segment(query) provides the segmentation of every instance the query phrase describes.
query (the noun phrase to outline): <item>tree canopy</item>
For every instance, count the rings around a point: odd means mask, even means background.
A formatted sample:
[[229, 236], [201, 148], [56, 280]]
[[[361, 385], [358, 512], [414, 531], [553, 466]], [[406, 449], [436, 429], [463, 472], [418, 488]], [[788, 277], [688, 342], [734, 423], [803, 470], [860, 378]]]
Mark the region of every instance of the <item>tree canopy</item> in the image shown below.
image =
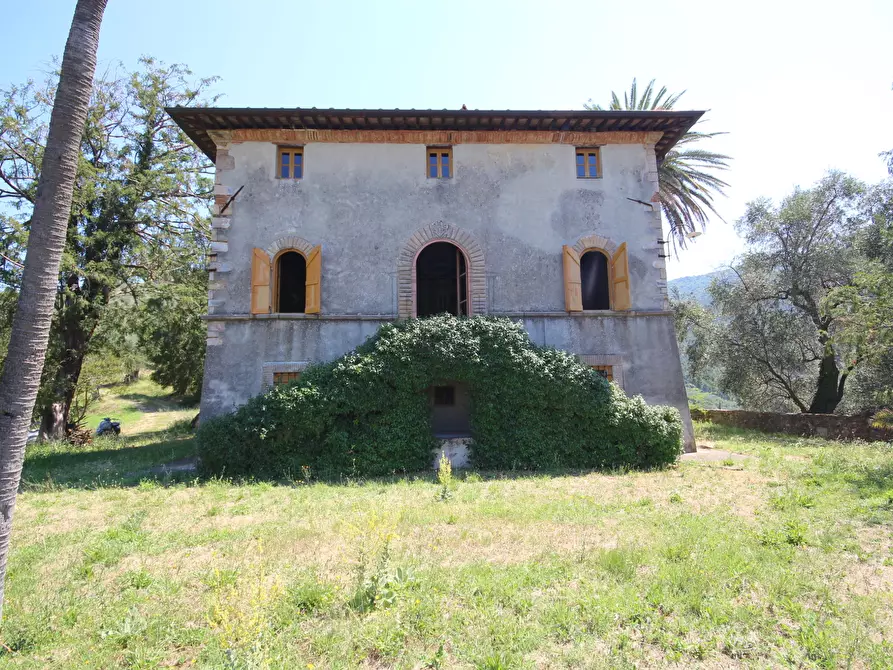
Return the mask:
[[[211, 164], [167, 115], [164, 107], [203, 104], [212, 79], [195, 79], [187, 68], [144, 58], [135, 72], [111, 71], [94, 82], [81, 150], [64, 254], [62, 259], [49, 349], [37, 409], [45, 436], [62, 437], [86, 355], [104, 355], [93, 346], [111, 307], [124, 303], [137, 307], [144, 295], [176, 275], [196, 277], [184, 269], [202, 267], [208, 246], [208, 206], [212, 193]], [[55, 96], [55, 77], [41, 83], [29, 82], [6, 91], [0, 101], [0, 199], [10, 205], [0, 216], [0, 248], [4, 258], [0, 273], [0, 281], [15, 289], [19, 284], [46, 138], [49, 113]]]
[[877, 358], [884, 347], [882, 327], [869, 334], [860, 308], [879, 319], [884, 304], [867, 295], [884, 280], [865, 268], [878, 268], [865, 260], [866, 241], [876, 226], [878, 192], [842, 173], [833, 172], [809, 189], [797, 188], [777, 205], [765, 197], [751, 202], [736, 227], [748, 246], [742, 257], [710, 289], [712, 308], [684, 302], [675, 307], [693, 374], [719, 369], [719, 387], [753, 409], [832, 413], [843, 399], [848, 379], [859, 366]]

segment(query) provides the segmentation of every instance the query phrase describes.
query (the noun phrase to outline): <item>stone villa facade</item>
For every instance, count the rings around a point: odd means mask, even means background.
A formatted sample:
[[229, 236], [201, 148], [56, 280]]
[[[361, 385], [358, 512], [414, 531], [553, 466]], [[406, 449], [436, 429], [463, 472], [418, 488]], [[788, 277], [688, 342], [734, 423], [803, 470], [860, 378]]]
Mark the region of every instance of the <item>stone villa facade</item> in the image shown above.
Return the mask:
[[[230, 411], [272, 384], [291, 381], [310, 363], [331, 360], [360, 344], [384, 322], [443, 312], [496, 315], [521, 320], [535, 343], [571, 351], [631, 394], [641, 394], [648, 402], [674, 405], [682, 413], [688, 450], [693, 448], [690, 418], [667, 293], [664, 241], [658, 199], [658, 161], [700, 116], [701, 112], [544, 112], [174, 108], [167, 111], [217, 166], [208, 309], [208, 343], [201, 412], [206, 417]], [[440, 402], [456, 402], [441, 393]]]

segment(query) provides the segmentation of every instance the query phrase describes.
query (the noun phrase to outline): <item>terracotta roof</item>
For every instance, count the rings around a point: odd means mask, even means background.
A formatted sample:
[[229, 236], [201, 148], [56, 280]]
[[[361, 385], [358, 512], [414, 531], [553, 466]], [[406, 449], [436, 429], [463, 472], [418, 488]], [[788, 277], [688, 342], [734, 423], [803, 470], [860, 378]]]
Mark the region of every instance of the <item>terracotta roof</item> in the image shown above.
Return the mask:
[[658, 158], [662, 158], [702, 115], [703, 111], [608, 111], [424, 110], [396, 110], [289, 108], [226, 108], [172, 107], [165, 110], [209, 158], [214, 161], [216, 151], [214, 143], [208, 135], [208, 131], [242, 129], [428, 130], [481, 131], [525, 131], [584, 132], [624, 131], [659, 131], [664, 134], [656, 146]]

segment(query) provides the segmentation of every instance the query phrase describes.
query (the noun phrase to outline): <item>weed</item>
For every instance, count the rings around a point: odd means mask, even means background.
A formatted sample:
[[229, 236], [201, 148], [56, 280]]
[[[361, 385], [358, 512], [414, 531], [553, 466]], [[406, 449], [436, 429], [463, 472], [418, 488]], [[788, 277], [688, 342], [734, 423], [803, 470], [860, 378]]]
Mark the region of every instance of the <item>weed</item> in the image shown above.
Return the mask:
[[282, 604], [284, 611], [294, 615], [307, 616], [321, 612], [332, 606], [336, 597], [336, 591], [332, 586], [315, 578], [311, 578], [293, 584], [287, 588]]
[[801, 546], [806, 544], [807, 525], [798, 519], [790, 519], [784, 523], [785, 540], [789, 544], [795, 546]]
[[144, 589], [150, 586], [154, 581], [151, 575], [143, 569], [131, 571], [125, 573], [122, 577], [123, 583], [128, 587], [134, 589]]
[[444, 665], [446, 658], [446, 656], [442, 642], [436, 651], [422, 663], [422, 668], [429, 670], [440, 670], [445, 667]]
[[438, 484], [440, 485], [439, 499], [442, 501], [448, 500], [452, 495], [451, 487], [453, 486], [452, 466], [451, 462], [442, 450], [441, 456], [438, 462], [437, 477]]
[[400, 592], [416, 583], [415, 575], [411, 568], [399, 567], [392, 569], [390, 565], [390, 538], [388, 538], [382, 547], [373, 566], [362, 563], [358, 565], [354, 590], [349, 605], [355, 610], [362, 613], [370, 612], [380, 607], [390, 607], [396, 604], [398, 596]]
[[234, 587], [237, 583], [240, 575], [240, 571], [235, 569], [221, 569], [216, 567], [205, 573], [201, 580], [204, 585], [210, 590], [218, 590], [229, 587]]
[[497, 652], [487, 656], [479, 662], [474, 665], [477, 670], [513, 670], [518, 667], [518, 659], [503, 652]]
[[125, 616], [110, 627], [102, 631], [100, 635], [102, 639], [107, 640], [116, 646], [122, 649], [126, 649], [143, 636], [147, 627], [147, 622], [144, 616], [140, 614], [137, 609], [131, 608]]
[[[260, 567], [241, 584], [228, 585], [216, 591], [212, 599], [207, 618], [210, 629], [216, 633], [218, 643], [230, 667], [263, 667], [267, 665], [274, 632], [274, 606], [282, 592], [277, 579], [268, 580], [265, 571]], [[255, 555], [262, 556], [262, 546], [259, 542]]]
[[816, 503], [816, 499], [813, 495], [794, 489], [788, 489], [773, 495], [770, 499], [770, 504], [774, 509], [781, 510], [793, 510], [797, 508], [802, 508], [809, 509], [814, 507]]
[[636, 568], [638, 563], [633, 550], [617, 548], [608, 550], [601, 553], [598, 560], [599, 565], [607, 572], [619, 580], [630, 580], [635, 574]]

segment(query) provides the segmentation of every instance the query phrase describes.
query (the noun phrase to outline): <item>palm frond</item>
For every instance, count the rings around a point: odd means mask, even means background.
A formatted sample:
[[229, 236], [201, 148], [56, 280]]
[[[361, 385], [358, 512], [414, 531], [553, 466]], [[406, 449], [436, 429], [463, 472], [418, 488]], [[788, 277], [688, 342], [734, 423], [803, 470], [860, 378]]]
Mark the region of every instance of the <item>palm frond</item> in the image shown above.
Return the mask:
[[[659, 181], [659, 195], [662, 213], [670, 228], [674, 250], [685, 249], [688, 241], [687, 234], [694, 232], [699, 227], [704, 230], [711, 214], [723, 220], [715, 208], [714, 197], [725, 194], [724, 190], [730, 185], [716, 175], [715, 171], [729, 169], [730, 156], [703, 149], [684, 147], [727, 133], [690, 131], [677, 141], [675, 148], [666, 155], [658, 167]], [[628, 92], [624, 92], [622, 104], [617, 92], [611, 92], [610, 110], [633, 110], [637, 111], [672, 110], [686, 91], [671, 94], [664, 85], [655, 92], [656, 80], [652, 79], [640, 94], [635, 77]], [[598, 110], [604, 109], [590, 100], [587, 109]]]

